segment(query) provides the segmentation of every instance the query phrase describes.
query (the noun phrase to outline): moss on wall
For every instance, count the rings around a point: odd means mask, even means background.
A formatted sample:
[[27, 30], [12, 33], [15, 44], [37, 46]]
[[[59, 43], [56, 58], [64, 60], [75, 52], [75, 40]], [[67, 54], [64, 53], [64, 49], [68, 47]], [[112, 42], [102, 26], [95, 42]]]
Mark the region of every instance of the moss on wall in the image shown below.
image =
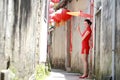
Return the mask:
[[48, 66], [45, 66], [45, 64], [40, 64], [36, 66], [36, 70], [35, 79], [38, 80], [45, 80], [46, 76], [50, 75], [49, 74]]

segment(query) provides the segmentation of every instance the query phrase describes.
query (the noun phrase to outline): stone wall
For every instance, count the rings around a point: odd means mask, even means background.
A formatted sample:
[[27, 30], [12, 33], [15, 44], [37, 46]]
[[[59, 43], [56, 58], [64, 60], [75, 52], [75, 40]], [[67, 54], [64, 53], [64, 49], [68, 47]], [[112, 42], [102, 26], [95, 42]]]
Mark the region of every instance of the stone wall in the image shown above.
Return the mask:
[[[81, 39], [77, 30], [77, 26], [80, 26], [82, 31], [83, 31], [85, 27], [83, 27], [83, 22], [85, 18], [81, 17], [77, 17], [71, 16], [73, 17], [69, 20], [65, 22], [67, 23], [63, 26], [57, 27], [53, 32], [52, 37], [53, 35], [52, 40], [52, 47], [51, 58], [54, 68], [56, 64], [57, 67], [59, 67], [59, 65], [60, 65], [66, 68], [71, 68], [71, 70], [77, 72], [81, 71], [81, 73], [83, 69], [82, 67], [81, 56], [80, 51], [81, 53]], [[73, 11], [79, 11], [81, 10], [87, 13], [91, 12], [90, 11], [89, 2], [88, 0], [73, 0], [70, 4], [69, 2], [67, 6], [66, 6], [68, 10]], [[71, 29], [72, 35], [72, 47], [73, 49], [71, 54], [69, 50], [70, 44], [70, 25], [73, 28]], [[69, 55], [70, 53], [71, 55], [71, 56]], [[70, 60], [71, 58], [71, 62]]]
[[66, 42], [67, 34], [67, 30], [65, 29], [68, 29], [64, 26], [60, 26], [62, 27], [57, 27], [52, 33], [52, 40], [51, 51], [50, 56], [53, 69], [54, 68], [60, 68], [65, 69], [65, 57], [66, 59], [65, 55], [67, 54], [66, 51], [67, 47]]
[[[0, 64], [2, 64], [4, 65], [1, 65], [0, 70], [3, 69], [7, 68], [6, 67], [6, 62], [4, 61], [8, 61], [5, 59], [4, 48], [5, 50], [5, 43], [4, 45], [5, 41], [5, 25], [4, 27], [5, 23], [6, 22], [4, 22], [6, 18], [5, 17], [7, 16], [4, 16], [3, 11], [5, 13], [6, 8], [3, 6], [5, 6], [3, 0], [0, 2], [0, 50], [1, 48], [0, 52], [0, 56], [1, 60], [0, 59]], [[4, 9], [3, 10], [3, 8], [4, 8]]]
[[[97, 13], [95, 18], [96, 20], [96, 26], [95, 24], [96, 33], [95, 40], [96, 38], [95, 49], [95, 71], [96, 79], [99, 80], [105, 80], [109, 79], [112, 73], [112, 30], [114, 17], [113, 12], [114, 14], [113, 9], [114, 9], [113, 6], [113, 0], [101, 0], [101, 3], [102, 7], [100, 13], [101, 14]], [[119, 70], [120, 63], [119, 65], [120, 60], [119, 59], [120, 45], [118, 44], [120, 44], [119, 40], [120, 41], [119, 27], [120, 23], [119, 17], [120, 11], [119, 12], [120, 5], [120, 1], [118, 0], [116, 0], [116, 9], [115, 16], [116, 14], [115, 19], [116, 21], [115, 26], [116, 24], [115, 29], [115, 73], [116, 77], [115, 75], [116, 80], [119, 80], [120, 79], [119, 77], [120, 75], [119, 76], [120, 68]], [[97, 7], [98, 5], [99, 7], [97, 0], [96, 2], [95, 1]], [[97, 40], [99, 39], [100, 41]], [[101, 17], [101, 21], [100, 19]], [[98, 37], [99, 36], [101, 37]]]
[[12, 68], [15, 72], [16, 76], [20, 78], [20, 80], [28, 80], [29, 77], [33, 74], [35, 70], [35, 66], [38, 62], [39, 61], [40, 47], [40, 37], [41, 21], [40, 23], [41, 17], [42, 2], [43, 3], [41, 0], [35, 0], [37, 1], [31, 0], [0, 0], [0, 55], [1, 61], [0, 59], [0, 64], [4, 64], [2, 65], [0, 65], [0, 70], [2, 69], [6, 69], [7, 65], [7, 61], [9, 58], [10, 56], [10, 68]]
[[112, 30], [113, 20], [113, 16], [110, 16], [114, 14], [112, 12], [113, 8], [112, 4], [113, 2], [112, 1], [114, 0], [103, 0], [102, 5], [101, 20], [102, 24], [101, 25], [101, 39], [100, 52], [101, 50], [100, 55], [100, 69], [101, 79], [104, 79], [105, 80], [106, 76], [110, 76], [111, 74], [111, 69], [112, 55]]
[[116, 72], [116, 74], [115, 72], [116, 76], [116, 80], [120, 80], [120, 76], [119, 78], [120, 74], [120, 67], [119, 69], [120, 65], [120, 0], [116, 0], [116, 29], [115, 33], [116, 31], [115, 36], [116, 34], [115, 39], [115, 62], [116, 70], [115, 68]]

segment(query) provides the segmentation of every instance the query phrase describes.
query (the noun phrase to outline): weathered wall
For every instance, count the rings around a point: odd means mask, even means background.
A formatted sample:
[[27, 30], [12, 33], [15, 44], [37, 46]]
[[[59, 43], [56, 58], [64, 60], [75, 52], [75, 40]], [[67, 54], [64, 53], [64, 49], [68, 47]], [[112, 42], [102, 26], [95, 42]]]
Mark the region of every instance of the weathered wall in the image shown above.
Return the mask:
[[47, 30], [48, 24], [47, 20], [48, 14], [47, 15], [48, 11], [46, 10], [48, 10], [47, 6], [48, 8], [48, 1], [50, 0], [45, 0], [43, 1], [42, 2], [42, 7], [41, 11], [43, 11], [39, 14], [41, 15], [40, 24], [40, 28], [39, 33], [40, 31], [40, 37], [39, 42], [40, 40], [39, 44], [40, 48], [40, 60], [38, 61], [42, 62], [46, 62], [47, 52]]
[[[3, 6], [5, 6], [3, 0], [0, 2], [0, 57], [1, 61], [0, 59], [0, 65], [2, 63], [4, 65], [1, 65], [0, 70], [3, 69], [7, 68], [6, 67], [5, 56], [4, 51], [5, 47], [4, 49], [5, 43], [4, 45], [5, 41], [5, 25], [4, 27], [5, 23], [6, 22], [4, 22], [6, 18], [4, 17], [7, 17], [3, 15], [6, 15], [2, 13], [5, 12], [6, 8]], [[3, 10], [3, 8], [4, 8], [4, 9]], [[7, 60], [6, 59], [6, 61], [7, 61]]]
[[[84, 22], [84, 20], [85, 18], [77, 16], [78, 17], [73, 16], [71, 20], [72, 30], [72, 48], [73, 48], [72, 52], [71, 61], [71, 67], [72, 71], [78, 72], [79, 70], [82, 74], [83, 70], [83, 67], [81, 59], [81, 38], [78, 32], [77, 27], [80, 26], [82, 32], [83, 32], [85, 28], [83, 24]], [[68, 9], [70, 9], [72, 11], [80, 11], [81, 10], [87, 13], [89, 13], [90, 8], [89, 5], [89, 1], [87, 0], [77, 0], [79, 1], [73, 0], [72, 2], [68, 4]]]
[[[81, 48], [81, 39], [77, 30], [77, 26], [81, 26], [81, 30], [83, 31], [85, 27], [83, 27], [83, 24], [84, 18], [80, 17], [72, 17], [71, 20], [71, 22], [68, 22], [65, 26], [65, 30], [64, 27], [60, 27], [55, 29], [55, 32], [54, 30], [52, 37], [53, 35], [52, 48], [52, 54], [51, 52], [52, 61], [55, 67], [55, 63], [56, 65], [60, 65], [63, 64], [61, 65], [67, 68], [68, 67], [72, 68], [70, 69], [73, 71], [78, 71], [76, 72], [81, 71], [81, 73], [83, 69], [81, 68], [83, 67], [81, 63], [82, 63], [81, 60], [81, 54], [80, 56]], [[67, 8], [71, 11], [79, 11], [81, 10], [85, 12], [89, 13], [89, 1], [87, 0], [77, 0], [79, 1], [73, 0], [72, 2], [67, 5]], [[70, 66], [69, 65], [70, 55], [67, 54], [70, 54], [69, 48], [70, 44], [70, 24], [72, 27], [72, 31], [71, 29], [72, 35], [72, 47], [73, 49], [71, 55], [71, 61]], [[62, 59], [62, 64], [61, 62]]]
[[[110, 77], [107, 76], [111, 76], [112, 68], [111, 69], [112, 61], [112, 33], [113, 17], [114, 19], [113, 14], [113, 0], [102, 0], [102, 4], [101, 2], [102, 8], [100, 12], [96, 14], [96, 23], [95, 28], [96, 26], [96, 31], [95, 35], [96, 33], [95, 40], [96, 38], [95, 42], [96, 40], [95, 47], [95, 71], [96, 79], [99, 80], [106, 80], [110, 78]], [[100, 5], [96, 2], [97, 5], [95, 6], [99, 6]]]
[[64, 69], [65, 67], [65, 58], [67, 47], [66, 42], [67, 34], [67, 30], [65, 29], [68, 29], [64, 26], [60, 26], [62, 27], [57, 27], [52, 33], [52, 53], [51, 51], [50, 55], [52, 62], [52, 66], [55, 68], [60, 68]]
[[96, 24], [95, 33], [95, 43], [94, 41], [95, 47], [94, 45], [95, 49], [94, 47], [95, 54], [94, 52], [95, 56], [94, 54], [95, 58], [95, 65], [94, 63], [95, 69], [95, 74], [97, 74], [97, 79], [99, 77], [100, 65], [100, 55], [101, 49], [100, 51], [101, 39], [101, 11], [98, 13], [97, 14], [95, 19], [97, 20], [95, 20]]
[[[70, 22], [69, 20], [66, 25], [64, 26], [66, 27], [61, 27], [57, 28], [53, 31], [52, 40], [52, 46], [51, 59], [54, 67], [56, 66], [60, 66], [58, 67], [62, 66], [68, 68], [66, 67], [70, 67], [72, 70], [73, 71], [81, 71], [82, 73], [83, 67], [82, 69], [81, 54], [80, 56], [81, 48], [81, 39], [77, 30], [77, 26], [81, 26], [81, 30], [83, 31], [85, 27], [83, 27], [83, 24], [84, 18], [80, 17], [72, 17]], [[89, 5], [89, 1], [87, 0], [72, 0], [72, 2], [67, 5], [67, 8], [71, 11], [79, 11], [81, 10], [85, 12], [89, 13], [89, 9], [90, 9]], [[70, 46], [70, 24], [72, 27], [72, 31], [71, 29], [72, 35], [72, 47], [73, 49], [71, 55], [71, 62], [69, 66], [70, 55], [67, 54], [70, 54], [69, 48]]]
[[120, 74], [120, 67], [119, 69], [120, 65], [120, 0], [116, 0], [116, 29], [115, 33], [116, 31], [115, 35], [116, 33], [115, 40], [116, 43], [115, 44], [116, 50], [115, 51], [116, 57], [115, 55], [116, 61], [115, 59], [116, 63], [115, 61], [116, 67], [116, 80], [120, 80], [120, 76], [119, 78]]
[[[37, 1], [31, 0], [0, 0], [0, 55], [1, 61], [0, 59], [0, 64], [3, 64], [4, 60], [4, 59], [1, 58], [6, 58], [10, 57], [11, 65], [10, 67], [14, 68], [14, 69], [16, 72], [16, 76], [17, 76], [22, 80], [28, 80], [29, 77], [34, 73], [35, 69], [35, 65], [37, 64], [38, 60], [39, 53], [40, 47], [39, 45], [40, 41], [39, 42], [40, 36], [40, 30], [41, 24], [40, 26], [41, 9], [42, 7], [41, 0], [35, 0]], [[6, 63], [3, 65], [1, 65], [0, 66], [1, 69], [4, 65], [4, 68], [6, 68]]]
[[94, 66], [94, 74], [96, 75], [96, 79], [99, 79], [100, 78], [99, 74], [100, 76], [100, 63], [101, 59], [100, 61], [100, 55], [101, 49], [100, 48], [102, 47], [100, 47], [102, 43], [101, 38], [102, 31], [101, 28], [102, 30], [101, 25], [101, 10], [99, 10], [99, 9], [101, 5], [101, 0], [95, 0], [95, 2], [94, 2], [96, 7], [94, 8], [95, 14], [95, 25], [94, 32], [95, 30], [94, 34], [95, 32], [94, 36], [94, 40], [95, 38], [94, 43], [94, 63], [95, 61]]

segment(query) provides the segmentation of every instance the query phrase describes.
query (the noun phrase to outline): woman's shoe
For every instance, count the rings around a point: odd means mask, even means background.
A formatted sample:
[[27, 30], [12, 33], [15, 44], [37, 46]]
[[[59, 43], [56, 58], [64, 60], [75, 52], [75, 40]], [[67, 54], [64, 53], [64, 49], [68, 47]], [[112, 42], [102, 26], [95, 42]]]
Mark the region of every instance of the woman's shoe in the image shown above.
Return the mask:
[[88, 77], [88, 75], [83, 75], [85, 76], [81, 76], [78, 78], [84, 79]]

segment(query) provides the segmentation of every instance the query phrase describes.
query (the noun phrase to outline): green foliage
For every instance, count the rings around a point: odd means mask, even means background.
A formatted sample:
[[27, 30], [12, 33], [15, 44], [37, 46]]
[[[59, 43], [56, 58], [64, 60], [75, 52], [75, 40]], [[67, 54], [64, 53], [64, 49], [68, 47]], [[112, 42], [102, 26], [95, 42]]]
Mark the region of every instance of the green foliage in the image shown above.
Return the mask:
[[14, 66], [10, 66], [10, 70], [14, 73], [18, 72], [17, 71], [15, 67]]
[[37, 80], [44, 80], [47, 75], [49, 75], [48, 66], [46, 66], [43, 64], [39, 64], [38, 66], [37, 64], [36, 71], [36, 77], [35, 75], [36, 79]]
[[16, 77], [12, 80], [20, 80], [18, 79], [20, 78]]
[[[17, 73], [17, 69], [13, 66], [10, 66], [10, 70], [15, 74]], [[18, 80], [20, 79], [16, 76], [12, 79], [14, 80]]]

